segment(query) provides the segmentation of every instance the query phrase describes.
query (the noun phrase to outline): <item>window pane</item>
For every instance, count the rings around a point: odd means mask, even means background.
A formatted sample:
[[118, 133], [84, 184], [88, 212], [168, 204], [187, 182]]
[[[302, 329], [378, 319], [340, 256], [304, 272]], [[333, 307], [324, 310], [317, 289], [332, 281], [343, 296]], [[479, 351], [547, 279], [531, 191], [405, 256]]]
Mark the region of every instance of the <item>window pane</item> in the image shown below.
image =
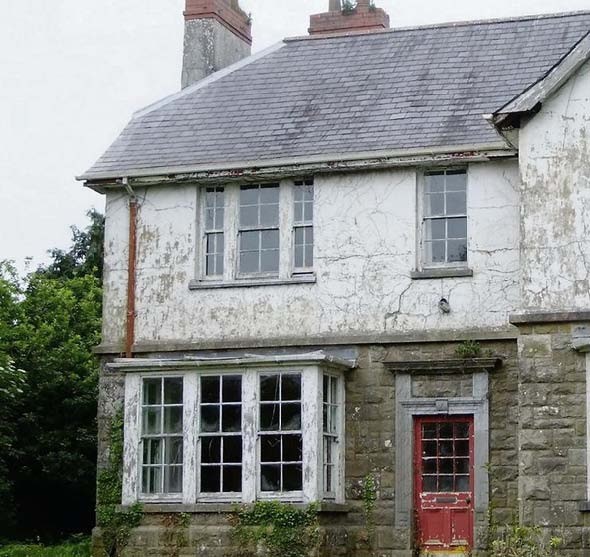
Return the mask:
[[221, 437], [201, 437], [201, 463], [221, 463]]
[[423, 491], [428, 492], [436, 492], [437, 490], [437, 477], [435, 476], [424, 476], [423, 479]]
[[259, 186], [242, 186], [240, 190], [240, 205], [257, 205], [259, 197]]
[[456, 483], [455, 490], [458, 492], [465, 492], [469, 491], [469, 476], [457, 476], [456, 479]]
[[457, 441], [455, 444], [455, 454], [458, 456], [469, 456], [469, 441]]
[[447, 475], [445, 476], [439, 476], [439, 483], [438, 492], [452, 492], [454, 489], [454, 477], [451, 475]]
[[444, 457], [445, 456], [452, 456], [453, 454], [453, 441], [449, 440], [450, 441], [441, 441], [439, 444], [439, 455]]
[[143, 464], [162, 464], [162, 439], [146, 439], [143, 443]]
[[303, 220], [303, 203], [297, 202], [296, 201], [294, 208], [294, 220], [297, 224], [297, 222], [302, 222]]
[[281, 465], [261, 465], [261, 487], [262, 491], [279, 491], [280, 489]]
[[452, 439], [453, 437], [453, 424], [451, 423], [441, 423], [439, 429], [439, 437], [441, 438], [448, 439]]
[[304, 234], [305, 228], [300, 227], [295, 229], [295, 244], [296, 246], [303, 245], [304, 243]]
[[219, 431], [220, 424], [219, 415], [219, 406], [201, 406], [201, 432], [215, 432]]
[[261, 246], [263, 250], [272, 249], [279, 249], [279, 230], [266, 230], [261, 232]]
[[183, 408], [179, 406], [180, 407], [164, 407], [164, 433], [168, 434], [175, 433], [182, 433], [183, 417]]
[[463, 239], [467, 237], [467, 218], [453, 218], [447, 220], [448, 234], [448, 238], [457, 238], [455, 239], [463, 238]]
[[215, 210], [211, 208], [207, 208], [205, 214], [205, 225], [207, 230], [214, 230], [215, 228]]
[[455, 473], [460, 474], [468, 474], [469, 472], [469, 461], [466, 457], [461, 459], [455, 459]]
[[285, 435], [282, 437], [283, 453], [282, 458], [283, 462], [300, 462], [302, 459], [302, 435]]
[[301, 245], [296, 245], [294, 249], [294, 264], [295, 268], [302, 268], [305, 266], [305, 262], [304, 247]]
[[437, 445], [436, 441], [428, 441], [422, 443], [422, 455], [425, 457], [436, 457], [437, 455]]
[[426, 216], [444, 216], [445, 213], [444, 208], [444, 194], [425, 194], [425, 212]]
[[302, 465], [283, 465], [283, 491], [297, 491], [302, 489]]
[[426, 474], [436, 474], [437, 470], [437, 459], [433, 458], [431, 459], [423, 459], [423, 472]]
[[261, 205], [260, 218], [260, 225], [265, 227], [270, 226], [278, 226], [279, 222], [279, 204], [272, 205]]
[[241, 376], [223, 376], [223, 402], [241, 402], [242, 398], [242, 394], [241, 389], [242, 381]]
[[144, 493], [153, 494], [157, 493], [161, 493], [162, 489], [162, 467], [145, 467], [144, 470]]
[[454, 463], [453, 459], [448, 458], [446, 459], [440, 459], [439, 463], [440, 467], [440, 468], [439, 472], [443, 474], [453, 474], [454, 470], [453, 468], [454, 464]]
[[182, 464], [182, 456], [183, 446], [182, 437], [173, 437], [166, 440], [166, 464]]
[[279, 204], [279, 187], [275, 185], [271, 186], [263, 186], [260, 191], [260, 199], [261, 203], [266, 204]]
[[182, 493], [182, 466], [172, 466], [164, 468], [165, 492], [170, 493]]
[[260, 426], [261, 430], [266, 431], [274, 431], [279, 430], [279, 426], [280, 404], [262, 404], [260, 408]]
[[242, 436], [229, 436], [224, 438], [223, 447], [223, 463], [242, 463]]
[[220, 483], [220, 467], [216, 466], [201, 466], [201, 492], [208, 493], [219, 493], [221, 488]]
[[425, 180], [426, 192], [434, 192], [432, 193], [441, 192], [441, 194], [444, 190], [445, 180], [445, 172], [440, 172], [438, 173], [430, 173], [425, 176]]
[[459, 423], [455, 424], [455, 437], [457, 438], [468, 439], [469, 437], [469, 424], [467, 423]]
[[467, 245], [466, 240], [448, 240], [448, 262], [462, 262], [467, 261]]
[[270, 401], [279, 400], [279, 387], [280, 375], [276, 374], [277, 375], [262, 375], [260, 378], [260, 382], [261, 400], [266, 401]]
[[258, 252], [260, 248], [260, 231], [254, 231], [252, 232], [242, 232], [240, 238], [240, 248], [242, 252], [253, 251]]
[[261, 255], [261, 272], [278, 272], [279, 268], [279, 250], [270, 250], [268, 251], [263, 251]]
[[246, 252], [240, 254], [240, 260], [239, 267], [241, 273], [255, 273], [259, 272], [259, 252]]
[[218, 208], [215, 212], [215, 228], [219, 230], [224, 228], [224, 211], [222, 208]]
[[242, 488], [242, 471], [241, 467], [233, 466], [224, 467], [223, 472], [223, 492], [227, 493], [236, 492], [241, 492]]
[[182, 378], [165, 378], [164, 381], [164, 404], [182, 404], [183, 400], [183, 382]]
[[467, 184], [467, 175], [465, 170], [456, 170], [454, 171], [447, 171], [446, 180], [446, 191], [465, 191]]
[[301, 400], [301, 376], [298, 374], [285, 374], [281, 376], [281, 397], [283, 401], [294, 400]]
[[241, 432], [241, 405], [230, 405], [228, 406], [224, 405], [222, 411], [222, 432]]
[[153, 408], [149, 407], [143, 409], [143, 433], [148, 435], [159, 434], [161, 433], [161, 407], [155, 407]]
[[427, 240], [443, 240], [446, 238], [445, 221], [444, 219], [437, 219], [435, 220], [427, 220], [425, 223], [425, 232]]
[[426, 257], [427, 261], [434, 263], [442, 263], [446, 262], [446, 256], [445, 241], [434, 241], [432, 242], [426, 242]]
[[446, 214], [451, 215], [455, 215], [466, 214], [466, 197], [465, 193], [447, 193], [447, 207]]
[[240, 209], [240, 227], [255, 227], [259, 225], [258, 219], [259, 211], [258, 206], [242, 206]]
[[161, 392], [162, 380], [158, 378], [159, 379], [145, 379], [143, 383], [143, 395], [144, 393], [143, 404], [146, 405], [157, 405], [161, 404]]
[[313, 203], [307, 202], [309, 203], [305, 203], [304, 210], [304, 219], [307, 223], [313, 221]]
[[435, 424], [424, 424], [422, 427], [423, 434], [423, 438], [426, 439], [436, 439], [437, 437], [437, 425]]
[[295, 404], [282, 404], [281, 430], [297, 430], [301, 429], [301, 406], [299, 402]]
[[211, 377], [203, 376], [205, 377], [201, 377], [201, 399], [202, 403], [215, 403], [219, 402], [220, 390], [220, 380], [219, 376]]
[[281, 462], [281, 436], [276, 435], [262, 435], [261, 438], [261, 462]]

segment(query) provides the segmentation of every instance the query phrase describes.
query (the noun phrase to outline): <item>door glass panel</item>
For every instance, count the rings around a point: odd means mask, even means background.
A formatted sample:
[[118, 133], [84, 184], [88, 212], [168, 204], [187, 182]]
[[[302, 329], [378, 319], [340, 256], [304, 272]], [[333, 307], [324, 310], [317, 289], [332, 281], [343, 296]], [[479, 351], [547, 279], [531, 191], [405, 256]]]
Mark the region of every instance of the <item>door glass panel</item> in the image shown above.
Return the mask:
[[444, 422], [430, 422], [421, 424], [421, 456], [422, 492], [440, 492], [469, 491], [470, 485], [470, 427], [468, 422]]

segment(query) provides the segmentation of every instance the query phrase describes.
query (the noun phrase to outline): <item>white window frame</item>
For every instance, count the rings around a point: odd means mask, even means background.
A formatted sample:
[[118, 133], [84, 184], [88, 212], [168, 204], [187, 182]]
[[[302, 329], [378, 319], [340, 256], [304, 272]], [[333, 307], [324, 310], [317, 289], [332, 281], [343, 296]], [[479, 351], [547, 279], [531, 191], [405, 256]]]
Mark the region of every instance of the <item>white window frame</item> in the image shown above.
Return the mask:
[[[417, 264], [416, 268], [421, 270], [438, 269], [464, 269], [468, 268], [469, 262], [469, 188], [470, 183], [469, 174], [469, 168], [465, 166], [445, 166], [443, 167], [435, 167], [423, 168], [417, 175], [416, 201], [417, 217], [417, 247], [416, 251], [417, 259]], [[466, 210], [465, 215], [460, 215], [461, 219], [464, 216], [467, 220], [467, 237], [466, 241], [467, 249], [467, 256], [466, 261], [456, 262], [431, 262], [426, 259], [426, 224], [428, 220], [433, 220], [425, 216], [425, 197], [426, 177], [430, 172], [451, 171], [460, 171], [464, 171], [466, 179]]]
[[[234, 284], [247, 283], [251, 281], [278, 282], [309, 278], [314, 276], [314, 268], [296, 269], [294, 265], [294, 245], [295, 227], [304, 225], [295, 222], [295, 183], [313, 181], [312, 177], [303, 179], [290, 179], [258, 182], [254, 183], [231, 183], [197, 187], [197, 224], [196, 283], [201, 283], [205, 286], [219, 284]], [[239, 267], [239, 259], [240, 225], [239, 218], [241, 186], [256, 185], [264, 185], [279, 184], [279, 273], [241, 273]], [[206, 274], [206, 241], [205, 200], [207, 187], [222, 187], [224, 191], [224, 264], [223, 275], [211, 276]], [[304, 226], [313, 227], [313, 221], [307, 221]], [[316, 239], [314, 236], [314, 250]]]
[[[275, 365], [256, 366], [218, 366], [214, 368], [188, 369], [172, 369], [168, 371], [144, 371], [126, 373], [125, 380], [124, 458], [122, 505], [130, 505], [136, 502], [193, 504], [230, 502], [249, 503], [259, 500], [275, 499], [283, 501], [304, 503], [327, 500], [344, 503], [344, 410], [339, 415], [339, 447], [334, 494], [325, 494], [323, 482], [323, 425], [322, 416], [323, 394], [323, 375], [329, 371], [322, 365]], [[200, 379], [201, 375], [242, 375], [242, 493], [200, 494], [198, 478], [200, 467], [199, 402]], [[301, 491], [283, 492], [262, 492], [260, 488], [259, 393], [259, 376], [274, 373], [302, 374], [302, 388], [301, 429], [303, 440], [303, 485]], [[183, 489], [181, 494], [164, 494], [146, 495], [141, 493], [141, 395], [144, 378], [183, 377]], [[340, 403], [344, 409], [344, 370], [340, 368], [330, 368], [329, 373], [339, 378]]]

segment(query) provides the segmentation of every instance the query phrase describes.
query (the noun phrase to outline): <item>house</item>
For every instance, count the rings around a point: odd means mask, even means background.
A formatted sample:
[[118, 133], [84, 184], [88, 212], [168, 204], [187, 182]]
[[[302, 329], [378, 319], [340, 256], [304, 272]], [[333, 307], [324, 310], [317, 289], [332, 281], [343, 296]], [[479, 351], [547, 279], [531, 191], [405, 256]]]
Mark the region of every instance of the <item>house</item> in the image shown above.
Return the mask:
[[[517, 518], [563, 538], [563, 554], [578, 557], [590, 554], [589, 396], [590, 346], [590, 11], [393, 29], [386, 12], [363, 0], [353, 8], [332, 0], [326, 13], [311, 16], [310, 36], [291, 38], [250, 57], [250, 20], [235, 0], [187, 0], [182, 91], [136, 113], [118, 139], [81, 179], [106, 197], [105, 284], [99, 408], [99, 470], [109, 466], [110, 423], [124, 406], [123, 509], [141, 501], [144, 519], [128, 540], [126, 555], [164, 555], [165, 521], [179, 513], [187, 520], [181, 555], [231, 555], [236, 546], [227, 517], [237, 504], [269, 499], [295, 503], [319, 502], [324, 555], [483, 555], [490, 516], [499, 525]], [[367, 510], [367, 489], [374, 488], [375, 506]]]

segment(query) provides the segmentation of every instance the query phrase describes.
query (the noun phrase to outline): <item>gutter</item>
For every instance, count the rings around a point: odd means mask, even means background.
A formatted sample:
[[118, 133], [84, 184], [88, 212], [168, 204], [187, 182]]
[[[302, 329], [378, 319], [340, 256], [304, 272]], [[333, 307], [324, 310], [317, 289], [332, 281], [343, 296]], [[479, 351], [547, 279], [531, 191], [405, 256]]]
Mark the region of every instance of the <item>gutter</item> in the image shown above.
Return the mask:
[[[237, 182], [277, 179], [312, 174], [362, 171], [421, 166], [440, 165], [473, 162], [484, 162], [498, 158], [508, 158], [516, 156], [517, 150], [508, 146], [504, 141], [485, 145], [462, 145], [454, 147], [406, 150], [394, 150], [326, 155], [286, 159], [239, 161], [235, 163], [198, 165], [190, 167], [164, 167], [126, 171], [127, 178], [140, 186], [161, 185], [182, 182], [198, 182], [203, 184]], [[85, 186], [102, 193], [108, 189], [121, 187], [120, 177], [111, 172], [86, 174], [76, 178], [85, 182]]]

